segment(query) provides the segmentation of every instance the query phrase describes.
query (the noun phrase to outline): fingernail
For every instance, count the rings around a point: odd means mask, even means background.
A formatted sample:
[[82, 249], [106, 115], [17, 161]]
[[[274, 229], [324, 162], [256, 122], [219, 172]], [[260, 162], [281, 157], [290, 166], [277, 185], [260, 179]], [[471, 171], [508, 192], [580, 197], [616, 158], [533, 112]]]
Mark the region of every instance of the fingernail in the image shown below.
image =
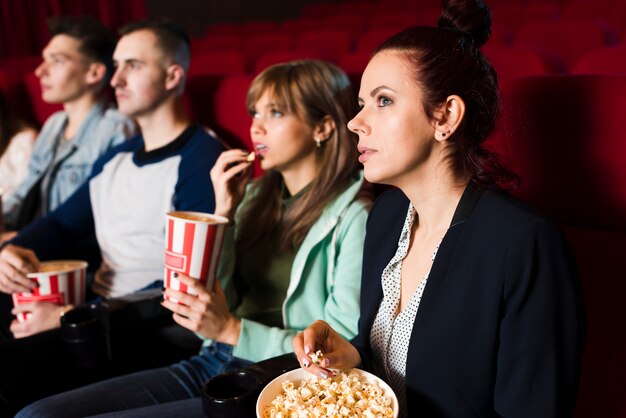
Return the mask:
[[306, 358], [305, 357], [302, 361], [302, 362], [304, 366], [305, 367], [309, 367], [310, 363], [310, 361]]
[[321, 371], [320, 376], [324, 379], [328, 378], [328, 377], [327, 373], [323, 372], [322, 373]]
[[311, 350], [310, 346], [309, 345], [305, 345], [304, 350], [305, 354], [309, 354]]
[[328, 358], [324, 358], [323, 361], [323, 367], [327, 367], [326, 368], [330, 366], [330, 360]]

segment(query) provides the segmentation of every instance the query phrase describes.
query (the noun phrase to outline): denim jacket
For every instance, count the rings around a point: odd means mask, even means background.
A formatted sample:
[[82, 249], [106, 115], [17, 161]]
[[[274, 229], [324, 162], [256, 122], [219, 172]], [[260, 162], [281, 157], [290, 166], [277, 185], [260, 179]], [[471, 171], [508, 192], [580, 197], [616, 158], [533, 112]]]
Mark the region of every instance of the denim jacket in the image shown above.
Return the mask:
[[[292, 351], [291, 340], [296, 334], [318, 319], [323, 319], [347, 339], [356, 335], [360, 309], [360, 292], [362, 257], [368, 211], [366, 202], [355, 199], [363, 183], [362, 172], [359, 178], [325, 208], [319, 219], [311, 228], [297, 252], [293, 263], [288, 291], [283, 306], [283, 317], [284, 329], [269, 326], [243, 318], [238, 343], [233, 352], [236, 357], [256, 362]], [[234, 297], [234, 284], [232, 278], [235, 261], [233, 246], [237, 221], [234, 226], [227, 228], [218, 275], [226, 295], [231, 301]], [[249, 192], [238, 209], [235, 220], [249, 198]], [[204, 345], [208, 344], [212, 340], [205, 340]]]
[[[87, 179], [91, 172], [92, 166], [96, 159], [109, 149], [135, 134], [136, 127], [132, 121], [114, 109], [108, 108], [105, 104], [97, 103], [93, 107], [80, 127], [72, 141], [72, 146], [67, 148], [65, 154], [57, 156], [47, 188], [42, 194], [48, 198], [42, 204], [45, 208], [44, 212], [52, 211], [74, 193], [79, 186]], [[12, 228], [18, 217], [21, 205], [29, 192], [45, 174], [55, 157], [55, 148], [61, 135], [67, 124], [67, 115], [63, 110], [50, 116], [40, 131], [30, 160], [26, 177], [13, 193], [7, 196], [3, 202], [4, 221], [8, 228]]]

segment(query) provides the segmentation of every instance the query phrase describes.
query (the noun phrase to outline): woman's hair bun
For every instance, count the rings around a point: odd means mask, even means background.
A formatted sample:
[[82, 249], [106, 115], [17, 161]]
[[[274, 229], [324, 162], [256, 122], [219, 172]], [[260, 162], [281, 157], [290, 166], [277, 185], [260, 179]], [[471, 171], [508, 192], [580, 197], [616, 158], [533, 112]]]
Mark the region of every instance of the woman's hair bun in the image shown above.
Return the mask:
[[476, 46], [480, 47], [486, 43], [491, 33], [491, 10], [486, 6], [482, 0], [443, 0], [442, 9], [442, 13], [437, 23], [438, 28], [453, 29], [464, 33], [472, 38]]

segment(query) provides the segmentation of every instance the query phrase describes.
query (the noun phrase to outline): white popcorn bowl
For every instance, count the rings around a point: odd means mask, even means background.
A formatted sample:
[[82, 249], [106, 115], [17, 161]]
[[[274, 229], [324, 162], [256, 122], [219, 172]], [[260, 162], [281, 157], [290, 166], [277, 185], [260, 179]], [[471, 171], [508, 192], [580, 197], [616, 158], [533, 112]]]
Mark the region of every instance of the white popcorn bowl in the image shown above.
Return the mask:
[[[257, 418], [262, 418], [265, 406], [270, 404], [282, 390], [282, 383], [287, 380], [293, 382], [294, 386], [298, 386], [303, 380], [306, 380], [317, 377], [302, 368], [298, 368], [285, 373], [277, 377], [267, 384], [260, 394], [257, 401], [256, 408]], [[356, 372], [361, 380], [368, 383], [377, 382], [380, 387], [384, 390], [385, 395], [391, 398], [393, 413], [393, 418], [398, 418], [399, 406], [396, 395], [388, 384], [378, 377], [370, 373], [360, 369], [351, 369], [352, 372]]]

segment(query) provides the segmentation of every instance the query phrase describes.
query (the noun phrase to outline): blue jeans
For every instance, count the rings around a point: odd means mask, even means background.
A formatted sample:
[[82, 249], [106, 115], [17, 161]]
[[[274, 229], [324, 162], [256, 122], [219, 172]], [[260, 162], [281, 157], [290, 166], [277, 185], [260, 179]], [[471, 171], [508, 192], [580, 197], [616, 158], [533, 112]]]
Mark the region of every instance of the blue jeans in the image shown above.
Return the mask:
[[114, 417], [167, 416], [202, 417], [201, 394], [201, 387], [207, 379], [219, 374], [244, 368], [253, 363], [232, 356], [233, 346], [214, 342], [210, 347], [203, 347], [199, 355], [165, 368], [149, 370], [107, 380], [37, 401], [25, 408], [15, 416], [19, 418], [36, 417], [84, 417], [111, 413]]

